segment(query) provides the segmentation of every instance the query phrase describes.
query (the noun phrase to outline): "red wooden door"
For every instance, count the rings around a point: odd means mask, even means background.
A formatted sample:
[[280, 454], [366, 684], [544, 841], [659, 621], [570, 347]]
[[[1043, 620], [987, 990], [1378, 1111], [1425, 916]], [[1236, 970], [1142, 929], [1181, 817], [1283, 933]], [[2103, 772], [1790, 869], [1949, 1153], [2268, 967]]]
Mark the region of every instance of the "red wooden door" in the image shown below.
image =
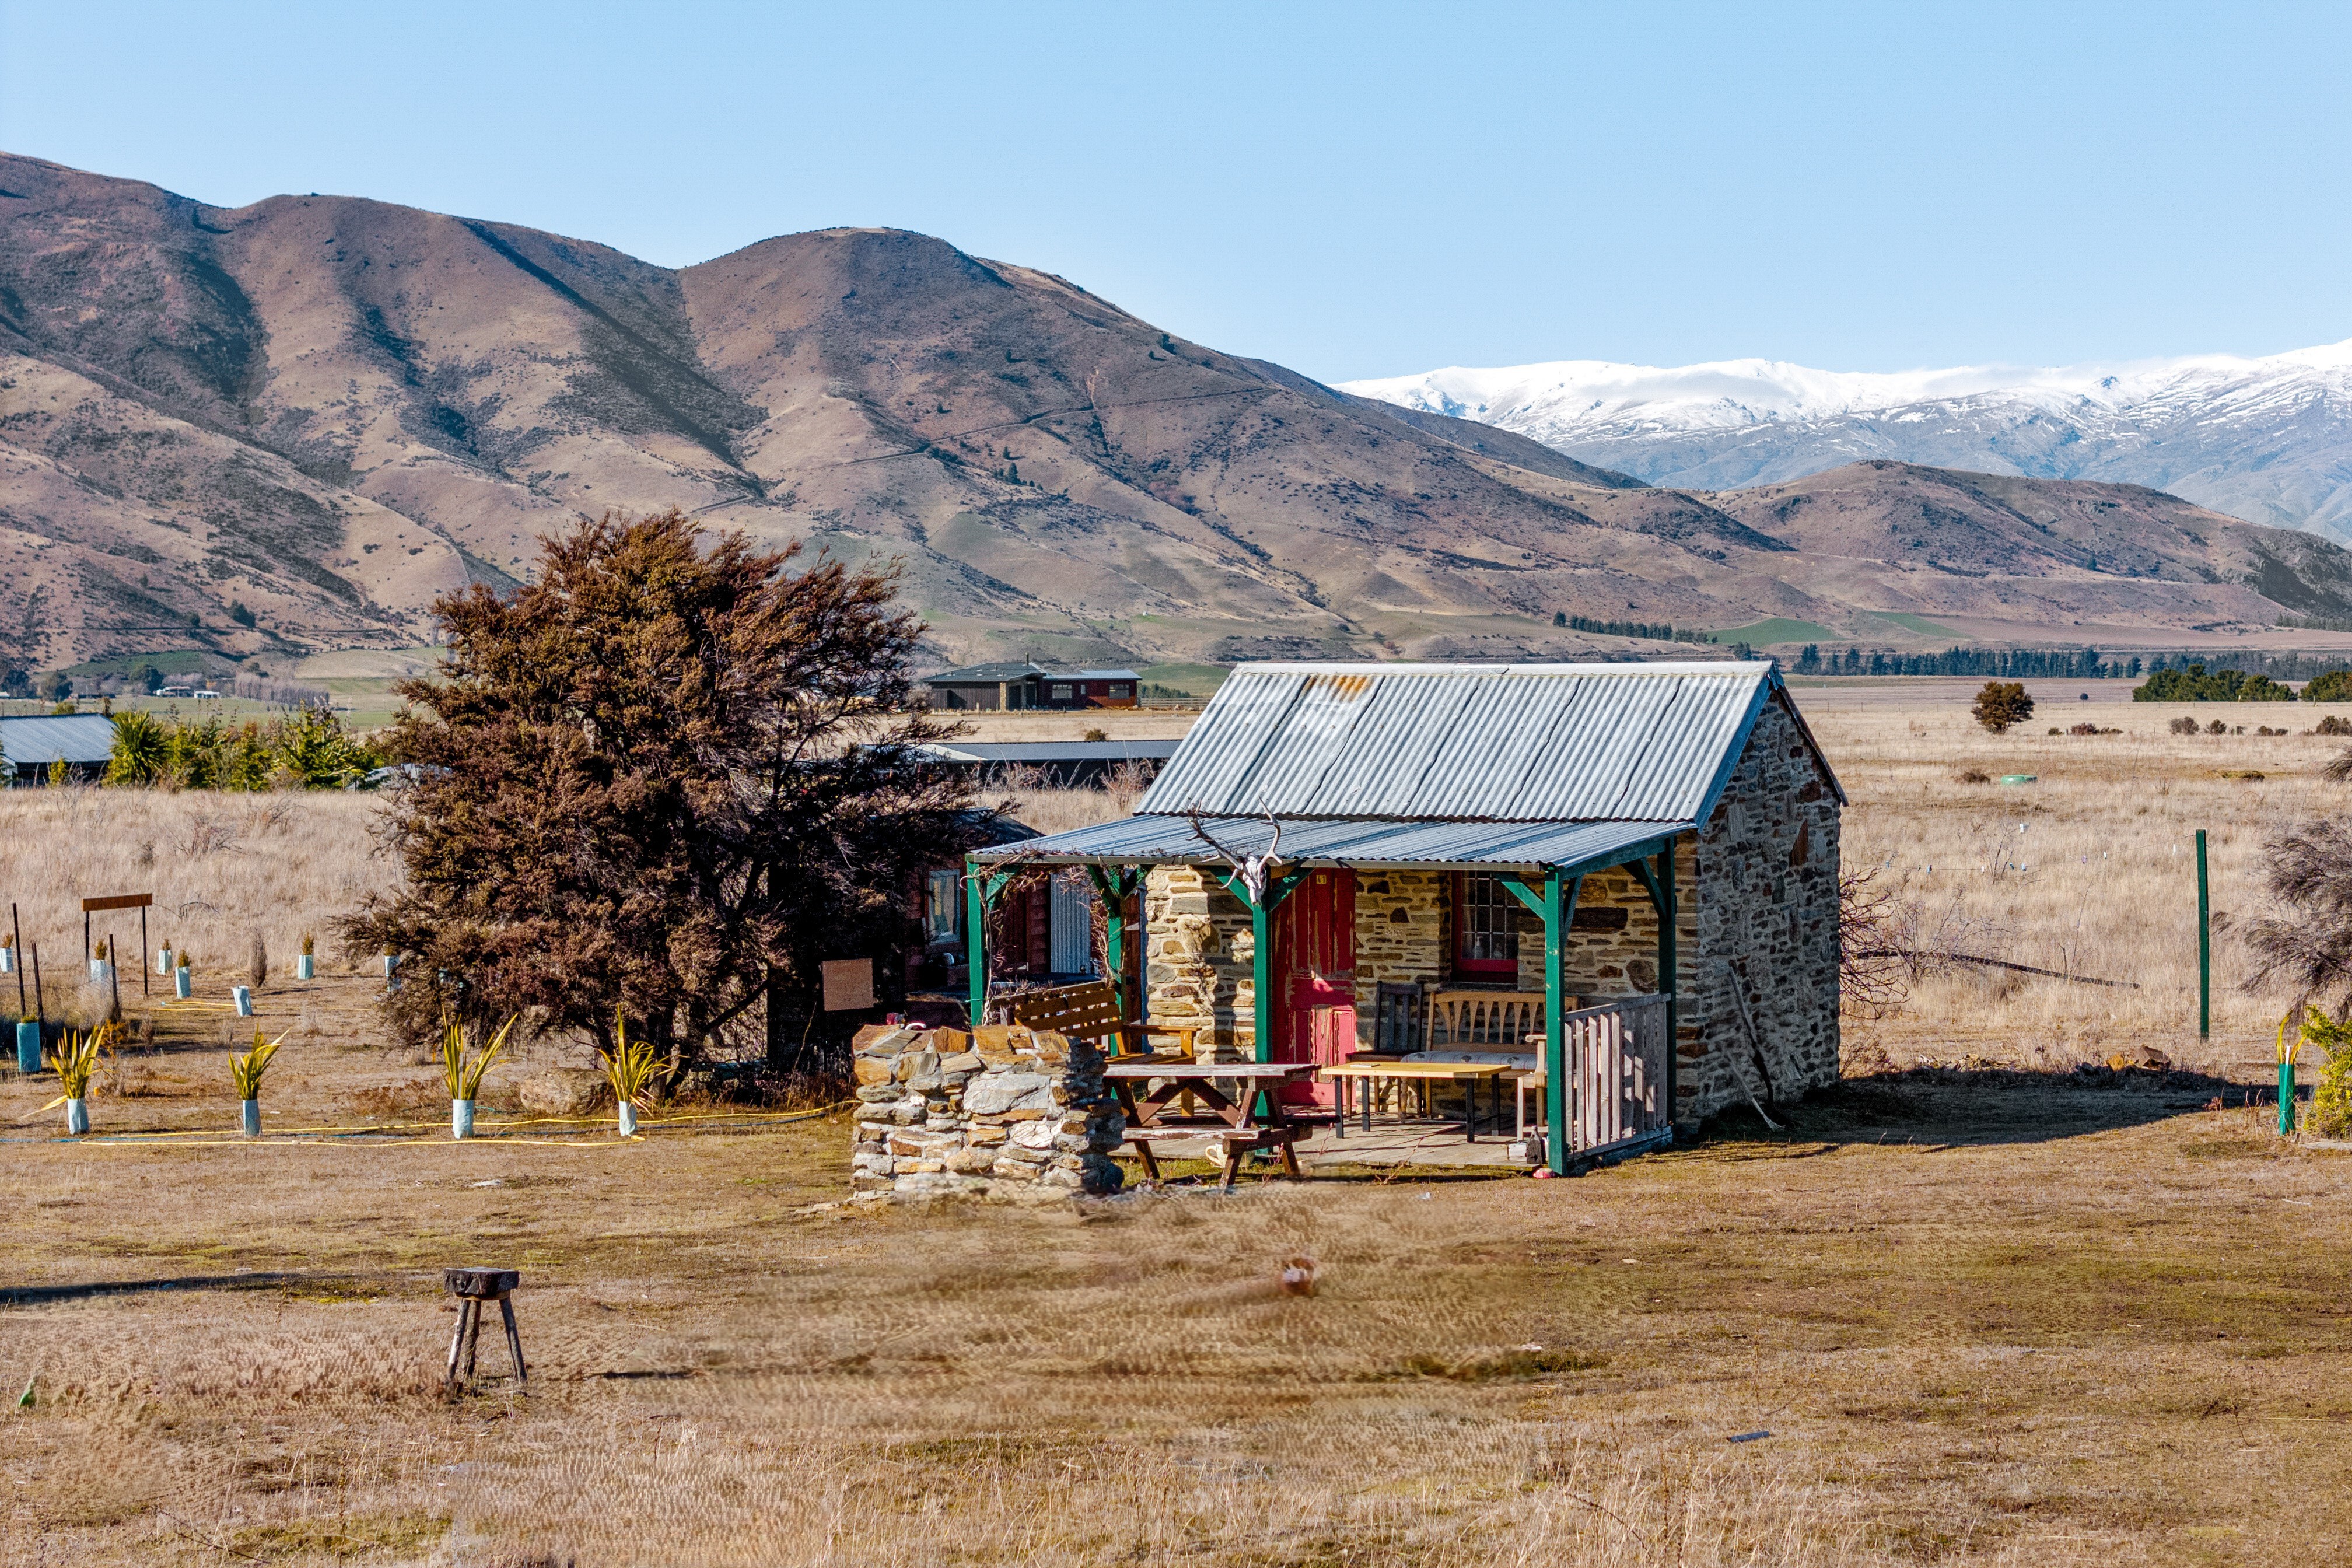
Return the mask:
[[[1344, 1059], [1358, 1047], [1355, 1004], [1355, 882], [1351, 870], [1312, 870], [1276, 910], [1273, 973], [1277, 991], [1273, 1059], [1328, 1065]], [[1331, 1085], [1309, 1082], [1286, 1086], [1283, 1096], [1286, 1103], [1330, 1105], [1333, 1098]]]

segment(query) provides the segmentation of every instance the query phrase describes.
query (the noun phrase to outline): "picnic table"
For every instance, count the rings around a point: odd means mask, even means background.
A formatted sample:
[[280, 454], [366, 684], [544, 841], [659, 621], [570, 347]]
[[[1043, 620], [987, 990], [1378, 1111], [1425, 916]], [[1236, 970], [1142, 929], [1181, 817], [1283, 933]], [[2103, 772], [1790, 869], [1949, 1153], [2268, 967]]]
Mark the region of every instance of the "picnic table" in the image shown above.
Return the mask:
[[[1206, 1139], [1223, 1145], [1223, 1189], [1234, 1185], [1242, 1154], [1256, 1149], [1278, 1149], [1285, 1170], [1293, 1179], [1304, 1179], [1293, 1146], [1306, 1130], [1288, 1117], [1276, 1089], [1315, 1075], [1314, 1063], [1204, 1063], [1179, 1058], [1144, 1059], [1120, 1058], [1105, 1068], [1103, 1075], [1118, 1100], [1127, 1121], [1126, 1141], [1135, 1147], [1151, 1180], [1160, 1179], [1153, 1144]], [[1210, 1117], [1171, 1120], [1171, 1102], [1186, 1098], [1209, 1110]], [[1239, 1084], [1237, 1098], [1219, 1086]]]
[[1450, 1062], [1354, 1058], [1320, 1068], [1321, 1079], [1333, 1084], [1339, 1136], [1344, 1137], [1352, 1082], [1364, 1084], [1360, 1100], [1362, 1131], [1370, 1132], [1372, 1086], [1382, 1079], [1400, 1086], [1410, 1082], [1426, 1089], [1438, 1081], [1459, 1084], [1465, 1087], [1465, 1112], [1463, 1124], [1466, 1142], [1476, 1142], [1477, 1089], [1482, 1082], [1490, 1086], [1492, 1118], [1499, 1125], [1501, 1111], [1501, 1079], [1525, 1070], [1511, 1064], [1496, 1062]]

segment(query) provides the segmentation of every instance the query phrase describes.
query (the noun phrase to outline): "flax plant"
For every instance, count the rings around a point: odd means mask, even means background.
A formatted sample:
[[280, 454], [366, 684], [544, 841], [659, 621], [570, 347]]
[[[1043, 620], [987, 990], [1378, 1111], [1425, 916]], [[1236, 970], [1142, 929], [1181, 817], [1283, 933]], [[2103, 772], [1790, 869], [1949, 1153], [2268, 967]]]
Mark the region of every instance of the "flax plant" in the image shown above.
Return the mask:
[[476, 1099], [484, 1074], [503, 1048], [519, 1014], [503, 1024], [478, 1056], [468, 1057], [470, 1042], [465, 1025], [453, 1019], [445, 1026], [443, 1043], [445, 1075], [452, 1101], [470, 1102]]
[[50, 1068], [58, 1075], [63, 1093], [44, 1109], [51, 1109], [68, 1100], [85, 1100], [91, 1079], [99, 1067], [102, 1029], [79, 1035], [66, 1030], [49, 1058]]
[[649, 1109], [649, 1090], [656, 1070], [657, 1054], [651, 1039], [630, 1040], [626, 1033], [625, 1019], [619, 1008], [615, 1008], [615, 1047], [611, 1053], [598, 1051], [607, 1079], [614, 1093], [619, 1131], [623, 1137], [635, 1136], [635, 1112], [638, 1108]]
[[256, 1028], [252, 1048], [242, 1057], [232, 1053], [228, 1056], [233, 1081], [240, 1100], [257, 1100], [263, 1078], [268, 1064], [287, 1037], [283, 1033], [275, 1039], [265, 1041], [261, 1030]]

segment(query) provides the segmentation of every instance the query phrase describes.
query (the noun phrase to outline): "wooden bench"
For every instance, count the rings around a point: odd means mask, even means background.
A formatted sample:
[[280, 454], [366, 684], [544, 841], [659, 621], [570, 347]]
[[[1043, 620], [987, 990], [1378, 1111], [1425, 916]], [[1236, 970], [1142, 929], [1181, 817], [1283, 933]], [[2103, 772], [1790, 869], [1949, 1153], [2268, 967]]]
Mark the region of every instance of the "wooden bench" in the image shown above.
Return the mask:
[[1538, 993], [1509, 991], [1453, 990], [1436, 992], [1430, 997], [1430, 1026], [1422, 1048], [1516, 1050], [1528, 1035], [1543, 1031], [1543, 995]]
[[1016, 994], [1011, 1001], [1013, 1022], [1033, 1031], [1056, 1033], [1067, 1037], [1115, 1040], [1127, 1052], [1150, 1052], [1151, 1037], [1176, 1037], [1181, 1056], [1191, 1058], [1198, 1026], [1124, 1020], [1116, 987], [1108, 980]]

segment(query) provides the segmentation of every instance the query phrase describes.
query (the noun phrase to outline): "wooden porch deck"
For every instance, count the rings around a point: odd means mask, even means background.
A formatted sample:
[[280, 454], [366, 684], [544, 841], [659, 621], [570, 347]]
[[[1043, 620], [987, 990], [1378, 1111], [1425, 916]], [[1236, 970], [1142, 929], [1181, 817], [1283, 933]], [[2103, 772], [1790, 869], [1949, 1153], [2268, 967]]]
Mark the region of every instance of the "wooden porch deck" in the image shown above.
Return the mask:
[[[1329, 1127], [1319, 1127], [1294, 1145], [1297, 1156], [1310, 1178], [1318, 1169], [1359, 1166], [1386, 1166], [1493, 1171], [1528, 1171], [1534, 1167], [1510, 1156], [1511, 1139], [1507, 1126], [1499, 1135], [1484, 1130], [1475, 1144], [1465, 1140], [1458, 1119], [1398, 1121], [1382, 1119], [1369, 1134], [1352, 1125], [1344, 1139], [1336, 1137]], [[1216, 1162], [1221, 1154], [1212, 1137], [1192, 1141], [1162, 1141], [1155, 1144], [1155, 1157], [1163, 1163], [1171, 1160]], [[1243, 1181], [1265, 1172], [1265, 1166], [1255, 1163], [1244, 1167]], [[1129, 1157], [1139, 1179], [1141, 1165]]]

